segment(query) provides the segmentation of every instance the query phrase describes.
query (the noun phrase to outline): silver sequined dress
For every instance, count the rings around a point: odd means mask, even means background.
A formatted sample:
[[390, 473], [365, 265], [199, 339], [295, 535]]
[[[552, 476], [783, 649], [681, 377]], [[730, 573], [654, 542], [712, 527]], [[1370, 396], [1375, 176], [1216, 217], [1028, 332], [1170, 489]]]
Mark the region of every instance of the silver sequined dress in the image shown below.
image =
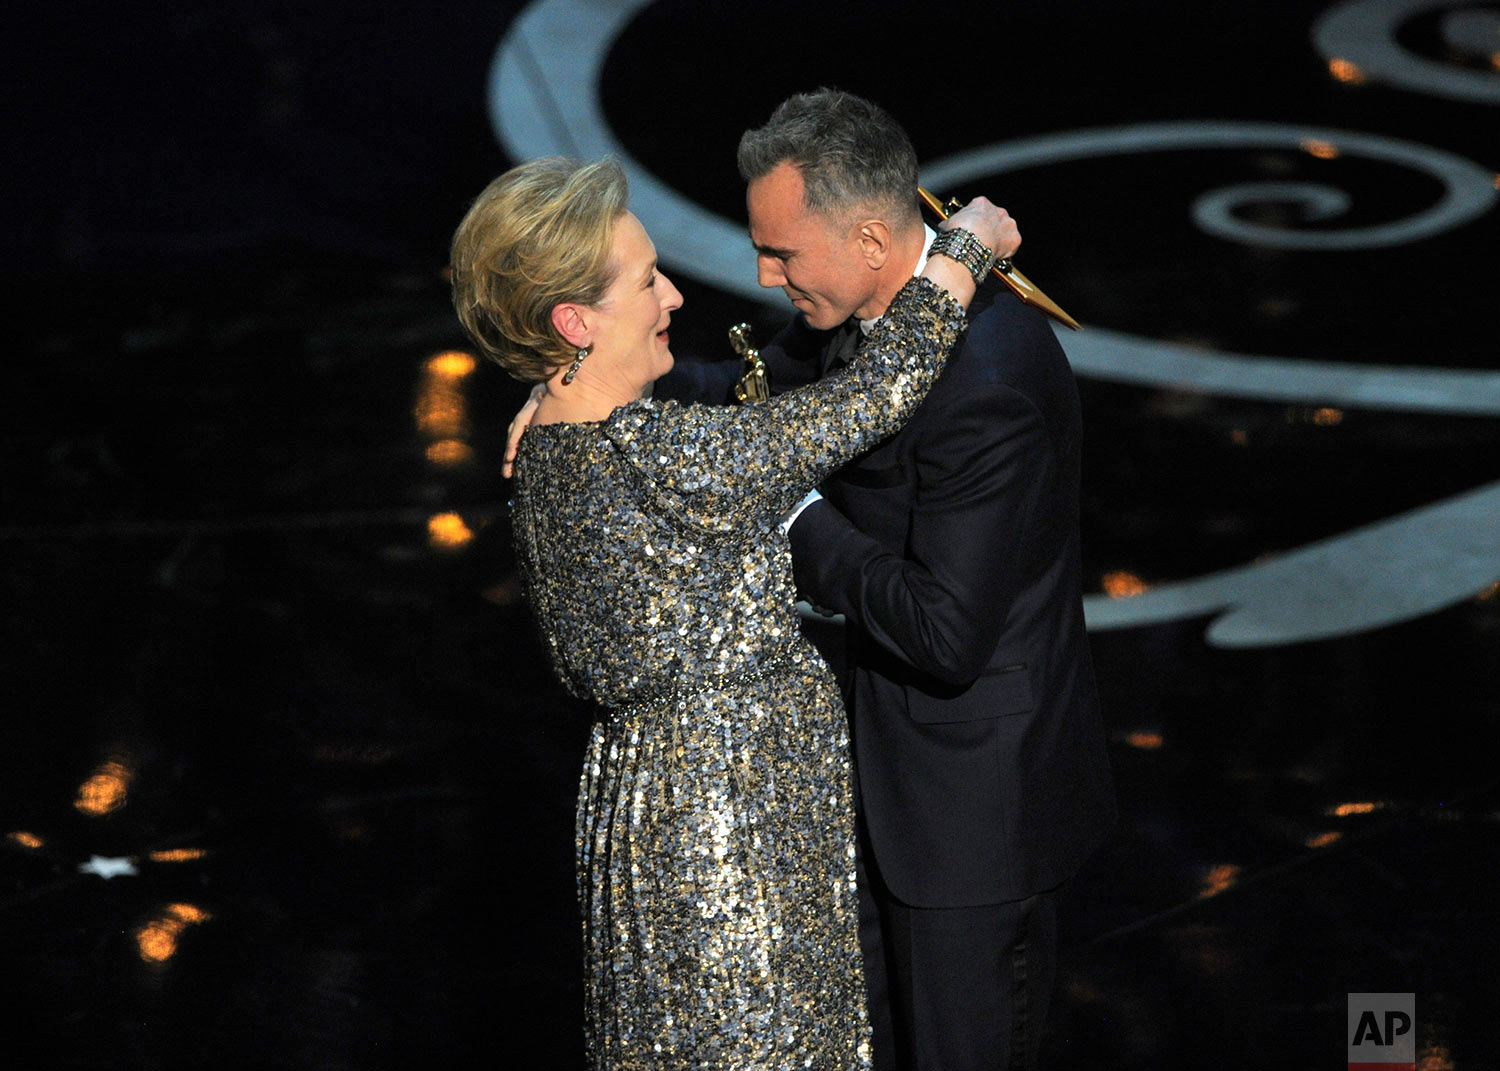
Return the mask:
[[868, 1069], [869, 1049], [857, 924], [851, 784], [846, 721], [838, 690], [824, 663], [798, 632], [790, 554], [777, 522], [824, 475], [899, 428], [936, 377], [964, 322], [958, 305], [925, 278], [908, 283], [846, 371], [752, 407], [720, 407], [637, 400], [597, 423], [535, 425], [524, 435], [516, 465], [514, 532], [526, 590], [557, 673], [569, 691], [603, 705], [585, 757], [578, 808], [578, 884], [585, 929], [586, 1038], [591, 1066], [599, 1070]]

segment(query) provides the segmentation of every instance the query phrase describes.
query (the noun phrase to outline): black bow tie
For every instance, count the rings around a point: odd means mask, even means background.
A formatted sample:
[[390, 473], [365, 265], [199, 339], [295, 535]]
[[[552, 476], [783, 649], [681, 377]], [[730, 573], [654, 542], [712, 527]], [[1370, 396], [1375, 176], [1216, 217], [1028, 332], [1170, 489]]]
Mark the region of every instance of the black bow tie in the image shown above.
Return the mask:
[[848, 364], [859, 350], [865, 337], [858, 320], [852, 317], [843, 324], [832, 330], [830, 338], [823, 352], [820, 375], [825, 375]]

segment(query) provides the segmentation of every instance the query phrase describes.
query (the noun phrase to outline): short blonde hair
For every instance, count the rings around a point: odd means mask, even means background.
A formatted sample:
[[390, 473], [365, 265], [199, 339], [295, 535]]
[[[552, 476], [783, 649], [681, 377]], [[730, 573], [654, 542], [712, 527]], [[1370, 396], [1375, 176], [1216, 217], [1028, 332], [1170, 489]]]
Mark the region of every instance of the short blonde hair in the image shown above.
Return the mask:
[[560, 337], [552, 323], [552, 309], [560, 303], [599, 304], [615, 276], [610, 257], [613, 224], [626, 210], [629, 189], [622, 169], [610, 158], [584, 165], [558, 156], [521, 164], [492, 181], [473, 203], [453, 236], [450, 258], [453, 302], [462, 325], [484, 353], [522, 382], [541, 382], [575, 358], [577, 350]]

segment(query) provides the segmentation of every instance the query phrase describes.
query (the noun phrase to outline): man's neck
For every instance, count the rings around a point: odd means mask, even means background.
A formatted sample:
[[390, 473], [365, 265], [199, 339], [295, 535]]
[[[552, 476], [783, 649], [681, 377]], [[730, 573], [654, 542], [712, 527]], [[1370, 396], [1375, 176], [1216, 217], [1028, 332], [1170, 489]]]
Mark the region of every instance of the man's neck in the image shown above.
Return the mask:
[[880, 273], [878, 286], [873, 297], [854, 314], [858, 319], [867, 321], [875, 319], [884, 314], [897, 294], [912, 278], [925, 256], [929, 238], [927, 228], [919, 221], [896, 239], [890, 256]]

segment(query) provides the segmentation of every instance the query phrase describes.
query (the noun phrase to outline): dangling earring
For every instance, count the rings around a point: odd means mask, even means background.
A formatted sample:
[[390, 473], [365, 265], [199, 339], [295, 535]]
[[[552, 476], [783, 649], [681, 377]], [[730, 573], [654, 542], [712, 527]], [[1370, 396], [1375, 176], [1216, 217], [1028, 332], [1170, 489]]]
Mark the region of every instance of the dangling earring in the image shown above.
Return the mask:
[[562, 382], [565, 384], [571, 384], [579, 370], [585, 358], [589, 355], [591, 348], [586, 346], [579, 349], [575, 359], [564, 376]]

